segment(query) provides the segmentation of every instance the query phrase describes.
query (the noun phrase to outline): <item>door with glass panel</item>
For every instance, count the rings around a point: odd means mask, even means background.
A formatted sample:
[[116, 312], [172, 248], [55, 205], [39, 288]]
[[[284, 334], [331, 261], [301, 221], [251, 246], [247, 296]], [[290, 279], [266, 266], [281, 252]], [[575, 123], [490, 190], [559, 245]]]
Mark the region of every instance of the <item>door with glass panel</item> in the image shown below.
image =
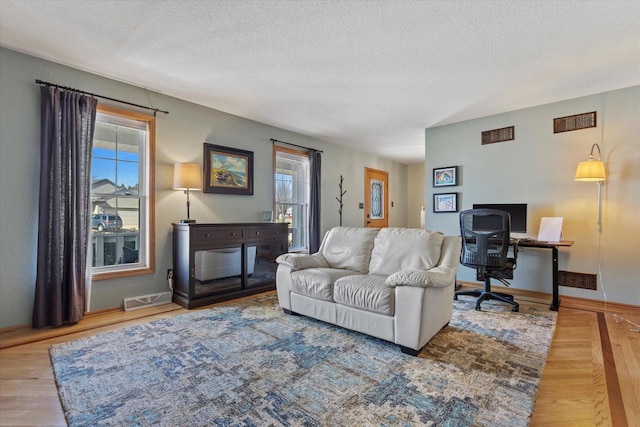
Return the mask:
[[388, 172], [369, 168], [365, 168], [365, 217], [364, 219], [365, 227], [373, 227], [377, 228], [388, 227]]

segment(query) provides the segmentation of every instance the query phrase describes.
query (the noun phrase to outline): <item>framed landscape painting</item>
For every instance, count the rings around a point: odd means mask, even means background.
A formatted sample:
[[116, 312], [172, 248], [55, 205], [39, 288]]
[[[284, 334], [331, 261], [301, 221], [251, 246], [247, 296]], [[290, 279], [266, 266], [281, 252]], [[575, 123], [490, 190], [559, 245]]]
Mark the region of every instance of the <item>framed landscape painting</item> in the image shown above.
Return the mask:
[[433, 213], [452, 212], [458, 212], [458, 193], [442, 193], [440, 194], [434, 194], [433, 205]]
[[433, 187], [452, 186], [458, 185], [457, 177], [458, 167], [456, 166], [448, 166], [450, 167], [436, 168], [433, 169]]
[[253, 152], [249, 151], [205, 143], [204, 146], [204, 167], [205, 179], [203, 191], [207, 193], [253, 195]]

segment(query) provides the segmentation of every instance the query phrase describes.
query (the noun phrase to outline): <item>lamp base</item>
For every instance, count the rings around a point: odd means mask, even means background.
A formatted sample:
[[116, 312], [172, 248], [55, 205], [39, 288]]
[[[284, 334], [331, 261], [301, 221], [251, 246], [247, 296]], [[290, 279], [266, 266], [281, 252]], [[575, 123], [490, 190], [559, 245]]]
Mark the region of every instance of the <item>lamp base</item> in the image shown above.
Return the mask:
[[196, 223], [196, 220], [192, 219], [184, 219], [179, 222], [183, 223]]

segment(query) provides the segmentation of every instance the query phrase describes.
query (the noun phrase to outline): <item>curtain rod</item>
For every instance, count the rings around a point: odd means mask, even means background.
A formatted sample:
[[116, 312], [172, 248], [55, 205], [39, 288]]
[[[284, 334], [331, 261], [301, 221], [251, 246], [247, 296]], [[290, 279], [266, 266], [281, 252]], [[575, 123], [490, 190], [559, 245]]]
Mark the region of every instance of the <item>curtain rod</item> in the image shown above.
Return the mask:
[[167, 114], [170, 112], [154, 108], [145, 106], [109, 97], [88, 92], [77, 89], [56, 84], [43, 81], [36, 79], [35, 82], [37, 84], [55, 87], [58, 88], [70, 91], [72, 91], [99, 98], [101, 98], [141, 108], [153, 111], [155, 117], [158, 111]]
[[283, 141], [271, 138], [272, 143], [281, 143], [286, 144], [300, 148], [306, 149], [309, 150], [313, 150], [323, 153], [323, 151], [322, 150], [318, 150], [311, 148]]

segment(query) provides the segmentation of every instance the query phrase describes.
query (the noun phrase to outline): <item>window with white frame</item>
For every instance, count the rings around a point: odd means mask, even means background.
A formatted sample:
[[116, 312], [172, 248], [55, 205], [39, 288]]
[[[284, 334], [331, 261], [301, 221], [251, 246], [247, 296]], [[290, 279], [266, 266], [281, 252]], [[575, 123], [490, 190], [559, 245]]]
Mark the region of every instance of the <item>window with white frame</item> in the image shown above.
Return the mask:
[[154, 169], [155, 121], [154, 117], [103, 106], [99, 106], [95, 126], [91, 167], [92, 182], [91, 189], [91, 240], [90, 245], [92, 264], [93, 280], [153, 272], [154, 267], [154, 249], [152, 243], [154, 239], [154, 189], [153, 183]]
[[275, 154], [275, 222], [285, 222], [289, 224], [289, 251], [304, 251], [308, 249], [309, 176], [309, 165], [307, 153], [278, 146], [274, 146]]

